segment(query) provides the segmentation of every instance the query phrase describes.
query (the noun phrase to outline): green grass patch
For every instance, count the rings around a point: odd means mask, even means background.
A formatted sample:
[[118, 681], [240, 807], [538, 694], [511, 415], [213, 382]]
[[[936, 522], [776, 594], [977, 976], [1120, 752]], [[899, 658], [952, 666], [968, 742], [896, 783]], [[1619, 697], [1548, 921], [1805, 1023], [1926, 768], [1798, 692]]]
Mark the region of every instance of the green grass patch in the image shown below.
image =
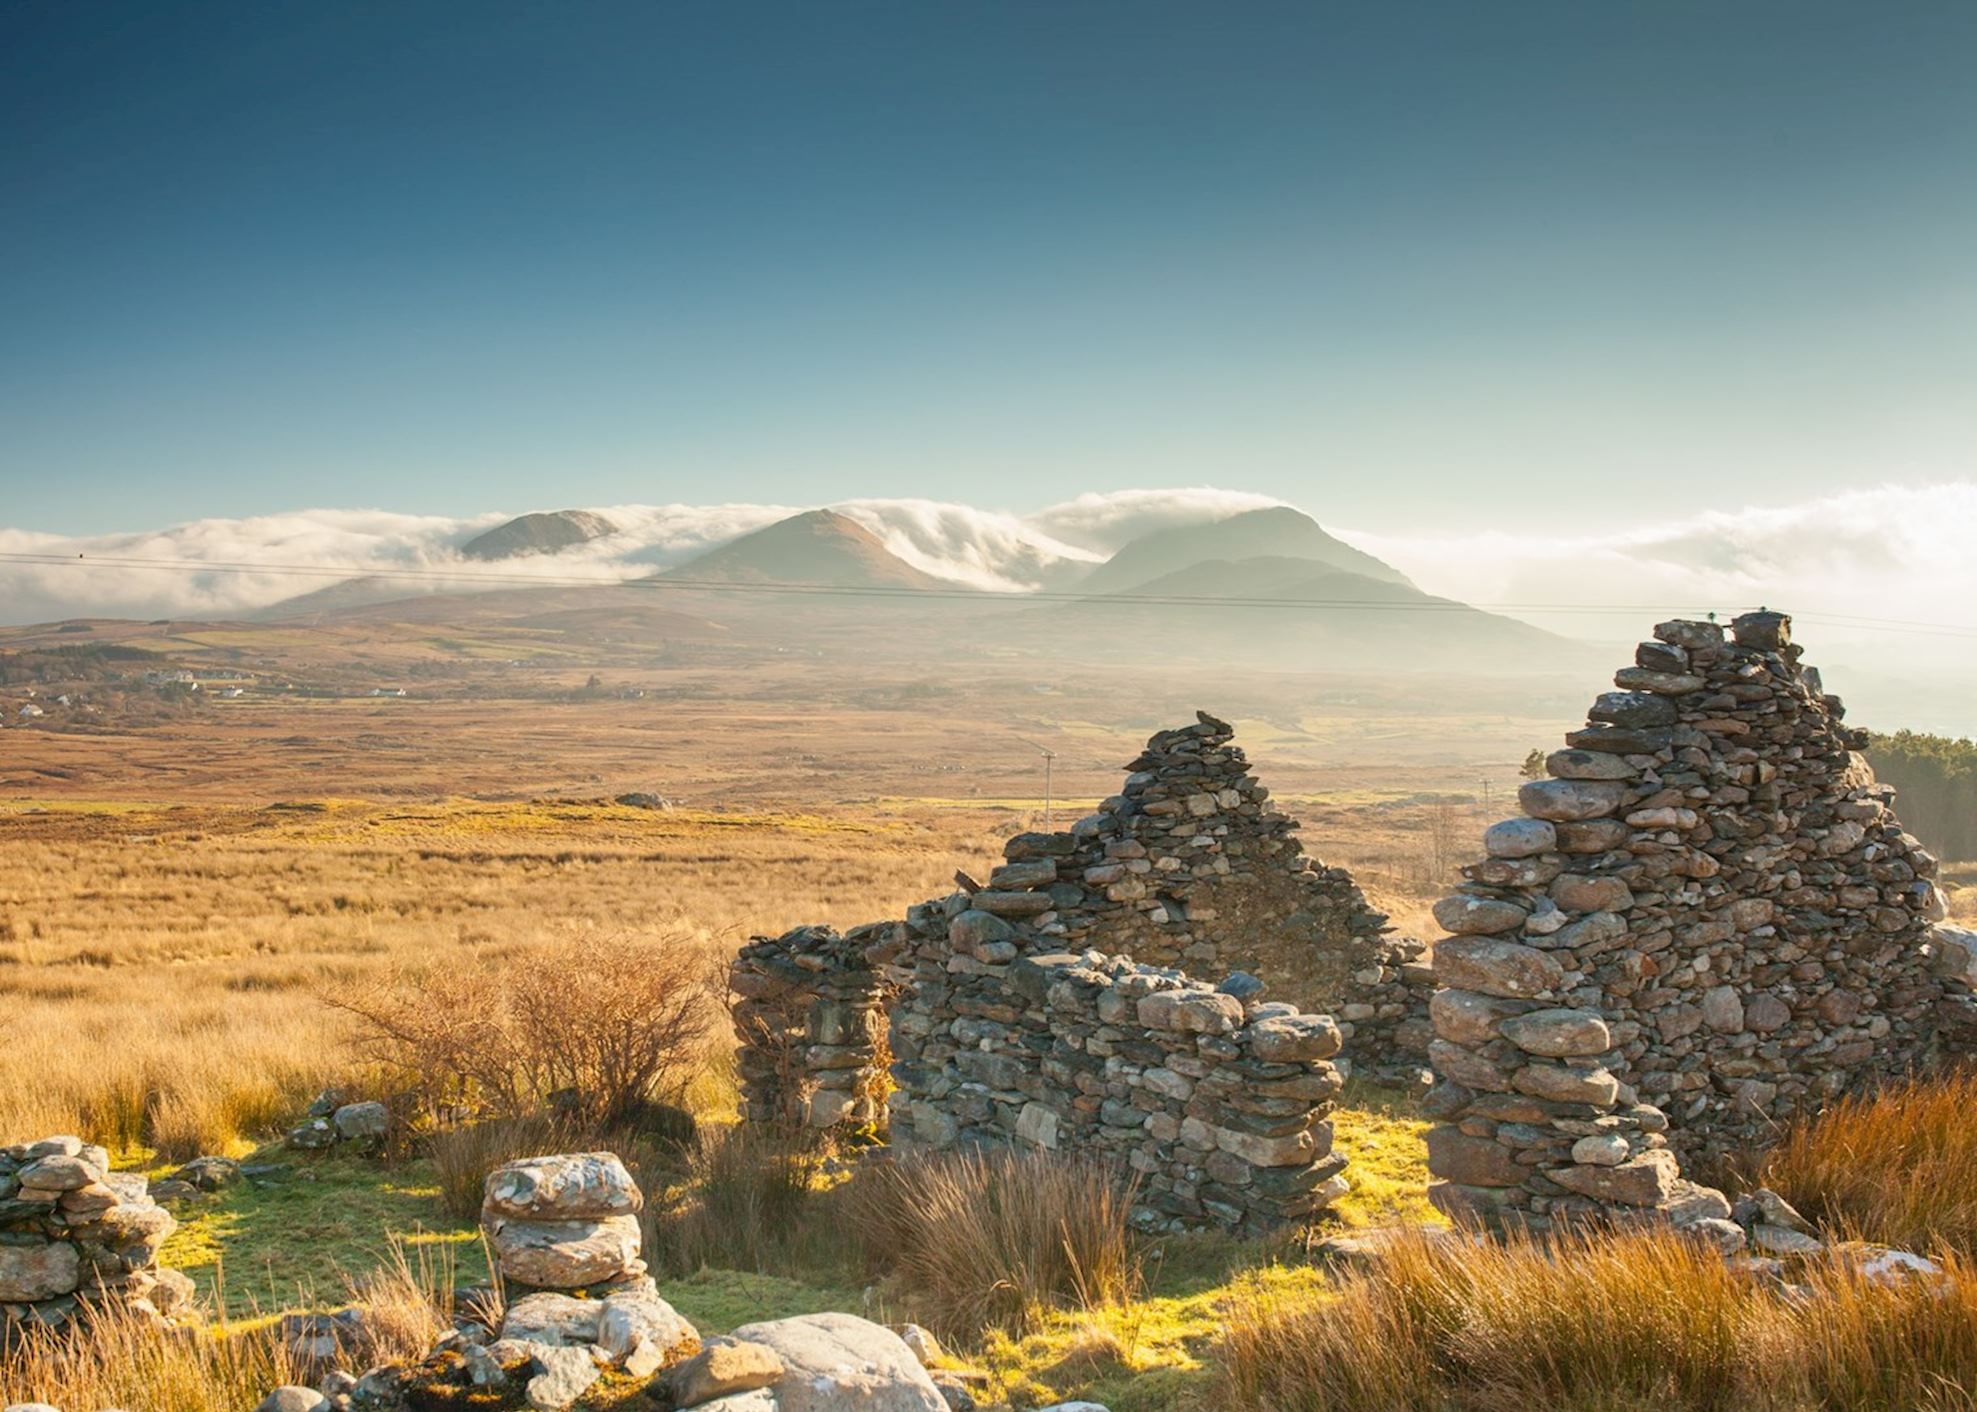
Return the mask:
[[1363, 1226], [1395, 1223], [1440, 1223], [1442, 1219], [1427, 1200], [1426, 1135], [1430, 1124], [1420, 1113], [1417, 1101], [1398, 1091], [1360, 1080], [1350, 1082], [1333, 1117], [1335, 1149], [1350, 1159], [1345, 1174], [1352, 1187], [1347, 1196], [1330, 1208], [1346, 1225]]
[[387, 1164], [332, 1156], [294, 1159], [274, 1178], [237, 1184], [218, 1193], [179, 1204], [174, 1210], [181, 1225], [161, 1251], [161, 1262], [189, 1273], [203, 1295], [218, 1296], [230, 1316], [341, 1303], [348, 1280], [377, 1268], [386, 1258], [394, 1236], [414, 1245], [436, 1242], [449, 1245], [460, 1285], [486, 1280], [485, 1255], [475, 1228], [451, 1221], [443, 1211], [438, 1184], [428, 1162]]
[[815, 1284], [781, 1276], [720, 1269], [704, 1269], [692, 1275], [660, 1282], [659, 1293], [704, 1334], [727, 1332], [746, 1323], [833, 1311], [861, 1313], [864, 1296], [856, 1289]]

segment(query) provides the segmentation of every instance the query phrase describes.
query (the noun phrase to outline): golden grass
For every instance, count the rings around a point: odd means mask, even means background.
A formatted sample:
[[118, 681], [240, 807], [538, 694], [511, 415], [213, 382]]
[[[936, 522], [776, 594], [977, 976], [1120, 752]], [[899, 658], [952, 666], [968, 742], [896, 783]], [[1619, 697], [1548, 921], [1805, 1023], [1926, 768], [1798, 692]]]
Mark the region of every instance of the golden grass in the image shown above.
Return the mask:
[[489, 973], [545, 942], [580, 947], [684, 937], [708, 948], [809, 921], [861, 923], [942, 891], [956, 862], [978, 861], [989, 845], [971, 821], [819, 827], [815, 816], [724, 816], [717, 826], [640, 811], [455, 805], [405, 810], [349, 803], [322, 811], [123, 811], [0, 820], [9, 866], [0, 877], [0, 1140], [76, 1132], [124, 1152], [149, 1147], [169, 1158], [242, 1150], [290, 1120], [317, 1090], [348, 1078], [355, 1023], [323, 1002], [322, 995], [353, 994], [409, 966]]
[[1243, 1289], [1232, 1301], [1223, 1356], [1229, 1404], [1266, 1412], [1520, 1412], [1531, 1407], [1586, 1412], [1806, 1412], [1817, 1409], [1969, 1408], [1977, 1398], [1977, 1281], [1954, 1259], [1941, 1281], [1877, 1285], [1838, 1260], [1805, 1269], [1790, 1295], [1736, 1270], [1711, 1251], [1667, 1233], [1476, 1245], [1403, 1238], [1374, 1269], [1340, 1275], [1328, 1290]]
[[94, 1317], [77, 1335], [34, 1334], [0, 1361], [0, 1404], [44, 1402], [62, 1408], [131, 1408], [146, 1412], [236, 1412], [256, 1406], [273, 1387], [298, 1382], [305, 1374], [275, 1340], [256, 1333], [210, 1334], [196, 1330], [162, 1337], [147, 1321], [109, 1307]]
[[1893, 1086], [1873, 1095], [1843, 1097], [1812, 1118], [1794, 1124], [1763, 1160], [1758, 1176], [1808, 1216], [1829, 1229], [1917, 1251], [1945, 1247], [1977, 1260], [1977, 1074], [1964, 1072], [1937, 1079]]

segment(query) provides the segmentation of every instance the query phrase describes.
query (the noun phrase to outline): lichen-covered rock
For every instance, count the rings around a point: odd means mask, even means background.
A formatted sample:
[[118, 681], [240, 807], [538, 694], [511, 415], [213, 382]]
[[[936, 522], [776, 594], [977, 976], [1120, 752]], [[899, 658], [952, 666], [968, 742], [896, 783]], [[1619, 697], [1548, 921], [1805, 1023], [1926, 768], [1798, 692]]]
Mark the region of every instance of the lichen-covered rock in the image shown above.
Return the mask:
[[772, 1387], [784, 1378], [787, 1366], [775, 1349], [768, 1344], [727, 1337], [711, 1339], [700, 1352], [673, 1368], [666, 1378], [666, 1389], [678, 1408], [691, 1408], [734, 1394]]
[[611, 1152], [596, 1152], [523, 1158], [500, 1165], [485, 1177], [483, 1213], [529, 1221], [560, 1221], [591, 1220], [638, 1213], [642, 1206], [642, 1195], [620, 1158]]
[[507, 1278], [536, 1288], [578, 1289], [625, 1273], [639, 1256], [640, 1228], [636, 1216], [615, 1216], [595, 1220], [533, 1221], [495, 1215], [484, 1218], [484, 1229], [501, 1270]]
[[766, 1346], [781, 1361], [785, 1370], [771, 1388], [778, 1412], [946, 1412], [946, 1405], [931, 1378], [899, 1337], [882, 1326], [849, 1314], [826, 1313], [743, 1325], [732, 1333], [736, 1341]]

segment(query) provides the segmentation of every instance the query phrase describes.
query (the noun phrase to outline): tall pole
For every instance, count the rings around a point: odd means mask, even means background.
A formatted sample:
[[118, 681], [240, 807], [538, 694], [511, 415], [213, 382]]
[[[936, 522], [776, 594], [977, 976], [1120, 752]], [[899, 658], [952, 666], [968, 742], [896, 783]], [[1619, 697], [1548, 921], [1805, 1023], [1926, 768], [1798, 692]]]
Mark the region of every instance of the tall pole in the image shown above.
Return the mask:
[[1021, 742], [1038, 751], [1044, 760], [1045, 768], [1045, 794], [1043, 828], [1047, 832], [1052, 830], [1054, 807], [1053, 778], [1052, 772], [1056, 752], [1033, 741], [1018, 737]]

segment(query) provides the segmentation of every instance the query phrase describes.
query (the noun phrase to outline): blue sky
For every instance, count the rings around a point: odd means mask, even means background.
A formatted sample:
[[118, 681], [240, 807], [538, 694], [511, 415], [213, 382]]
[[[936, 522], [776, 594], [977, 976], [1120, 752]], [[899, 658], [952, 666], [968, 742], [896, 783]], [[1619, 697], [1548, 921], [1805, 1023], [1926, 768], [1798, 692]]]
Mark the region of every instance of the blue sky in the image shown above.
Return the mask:
[[671, 4], [647, 0], [245, 0], [224, 4], [0, 0], [0, 526], [76, 534], [324, 504], [452, 514], [570, 504], [917, 495], [1029, 509], [1087, 490], [1212, 483], [1291, 498], [1326, 519], [1378, 530], [1601, 526], [1725, 505], [1797, 502], [1862, 484], [1969, 480], [1977, 420], [1977, 5], [1754, 0], [1636, 4], [899, 3]]

